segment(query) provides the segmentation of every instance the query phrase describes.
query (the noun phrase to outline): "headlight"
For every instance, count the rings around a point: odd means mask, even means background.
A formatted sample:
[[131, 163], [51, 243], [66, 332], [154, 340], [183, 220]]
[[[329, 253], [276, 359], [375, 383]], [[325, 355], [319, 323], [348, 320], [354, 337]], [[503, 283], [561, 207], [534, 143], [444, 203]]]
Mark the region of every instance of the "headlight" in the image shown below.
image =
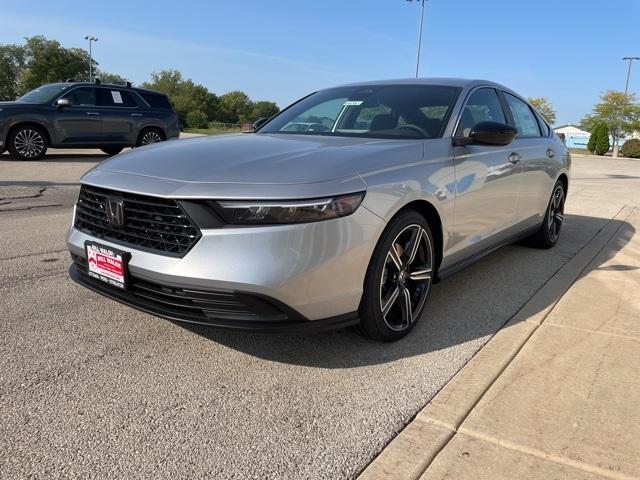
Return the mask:
[[294, 201], [220, 201], [214, 202], [214, 208], [226, 223], [239, 225], [248, 224], [285, 224], [314, 222], [342, 217], [352, 214], [360, 205], [364, 197], [364, 192], [317, 199]]

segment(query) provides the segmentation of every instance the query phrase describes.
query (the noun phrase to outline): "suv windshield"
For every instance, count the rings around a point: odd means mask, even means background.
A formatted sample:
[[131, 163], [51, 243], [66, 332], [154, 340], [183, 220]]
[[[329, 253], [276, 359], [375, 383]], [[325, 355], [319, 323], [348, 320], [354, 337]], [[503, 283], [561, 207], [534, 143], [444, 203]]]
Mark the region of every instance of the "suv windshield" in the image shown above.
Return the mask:
[[17, 100], [22, 102], [43, 103], [49, 102], [51, 100], [60, 93], [70, 86], [67, 84], [48, 84], [35, 89], [24, 95], [18, 98]]
[[412, 138], [416, 139], [437, 138], [442, 135], [451, 111], [461, 89], [456, 87], [432, 85], [372, 85], [334, 88], [317, 92], [299, 101], [282, 112], [260, 129], [259, 133], [366, 137], [371, 138]]

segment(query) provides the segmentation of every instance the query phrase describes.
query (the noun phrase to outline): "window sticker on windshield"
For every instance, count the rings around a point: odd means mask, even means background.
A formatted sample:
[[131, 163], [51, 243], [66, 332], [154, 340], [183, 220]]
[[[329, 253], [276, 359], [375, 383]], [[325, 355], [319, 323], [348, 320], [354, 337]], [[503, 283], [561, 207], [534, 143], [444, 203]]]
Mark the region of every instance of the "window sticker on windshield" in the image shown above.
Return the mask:
[[114, 103], [121, 104], [123, 103], [123, 100], [120, 92], [118, 91], [111, 91], [112, 96], [113, 100]]
[[348, 101], [344, 102], [343, 106], [358, 106], [362, 104], [364, 102], [362, 101], [352, 100], [354, 101]]

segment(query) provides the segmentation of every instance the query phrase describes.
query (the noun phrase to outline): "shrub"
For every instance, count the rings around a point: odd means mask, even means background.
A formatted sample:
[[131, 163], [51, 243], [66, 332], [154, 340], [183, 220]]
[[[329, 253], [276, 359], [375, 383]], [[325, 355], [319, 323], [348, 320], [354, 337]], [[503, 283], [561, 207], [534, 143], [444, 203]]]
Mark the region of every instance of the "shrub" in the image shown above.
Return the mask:
[[599, 132], [597, 136], [595, 148], [595, 153], [598, 155], [604, 155], [608, 152], [610, 148], [609, 135], [609, 131], [606, 125], [602, 124], [599, 128]]
[[595, 127], [591, 133], [587, 146], [587, 150], [592, 153], [595, 153], [595, 150], [597, 138], [599, 131], [599, 125]]
[[631, 139], [626, 141], [623, 145], [621, 149], [621, 155], [625, 157], [634, 158], [640, 158], [640, 139]]
[[208, 120], [207, 116], [203, 111], [199, 110], [194, 110], [187, 113], [186, 118], [186, 124], [188, 128], [208, 128]]

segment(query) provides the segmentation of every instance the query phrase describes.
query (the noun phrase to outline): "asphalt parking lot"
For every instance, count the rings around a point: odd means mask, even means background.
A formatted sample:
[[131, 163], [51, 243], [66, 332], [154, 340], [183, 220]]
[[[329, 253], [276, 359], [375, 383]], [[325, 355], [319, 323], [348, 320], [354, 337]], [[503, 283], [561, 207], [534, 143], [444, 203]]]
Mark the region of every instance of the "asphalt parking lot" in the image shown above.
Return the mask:
[[640, 162], [575, 156], [563, 230], [557, 247], [550, 251], [536, 250], [520, 244], [503, 249], [434, 286], [425, 317], [408, 337], [391, 345], [371, 342], [348, 330], [308, 336], [252, 334], [184, 325], [149, 316], [104, 298], [73, 283], [66, 274], [70, 262], [64, 240], [82, 173], [107, 157], [92, 151], [53, 151], [41, 162], [17, 162], [0, 155], [0, 478], [282, 478], [336, 479], [355, 477], [388, 442], [545, 282], [596, 235], [625, 204], [640, 205]]

